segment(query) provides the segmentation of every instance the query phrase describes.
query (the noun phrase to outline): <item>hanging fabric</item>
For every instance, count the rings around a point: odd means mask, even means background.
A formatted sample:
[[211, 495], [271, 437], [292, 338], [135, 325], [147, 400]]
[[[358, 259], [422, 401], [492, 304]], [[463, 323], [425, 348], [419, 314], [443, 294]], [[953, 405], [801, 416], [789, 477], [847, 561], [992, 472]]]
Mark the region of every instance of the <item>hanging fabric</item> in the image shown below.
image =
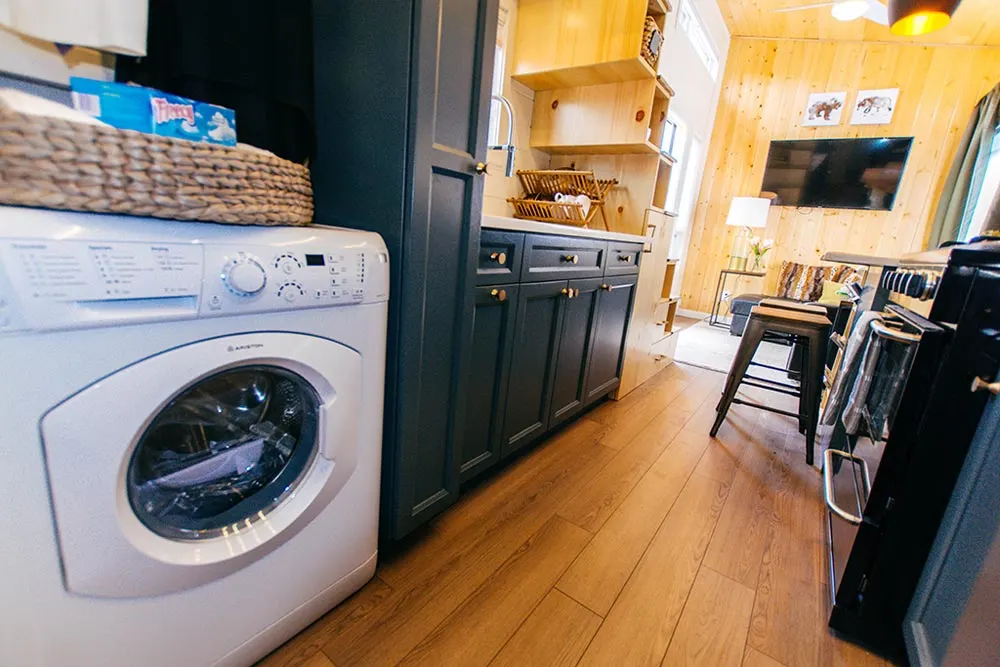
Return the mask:
[[49, 42], [94, 48], [103, 51], [127, 55], [142, 56], [146, 54], [148, 0], [0, 0], [0, 24], [22, 34]]
[[937, 248], [941, 243], [963, 239], [971, 221], [975, 200], [982, 186], [989, 155], [1000, 118], [1000, 84], [996, 85], [989, 93], [980, 100], [973, 112], [972, 117], [961, 139], [953, 162], [947, 177], [933, 222], [927, 245], [929, 249]]

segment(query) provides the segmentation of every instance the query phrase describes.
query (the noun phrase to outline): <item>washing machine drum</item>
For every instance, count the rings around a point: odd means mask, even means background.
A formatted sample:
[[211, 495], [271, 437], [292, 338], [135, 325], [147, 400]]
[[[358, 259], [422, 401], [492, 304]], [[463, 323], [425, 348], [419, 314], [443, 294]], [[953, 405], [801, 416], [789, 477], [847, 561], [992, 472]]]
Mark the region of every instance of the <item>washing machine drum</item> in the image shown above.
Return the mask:
[[290, 371], [274, 367], [258, 366], [226, 371], [200, 381], [169, 403], [142, 434], [128, 468], [127, 489], [129, 502], [138, 519], [156, 534], [175, 539], [203, 539], [216, 537], [247, 520], [264, 515], [292, 492], [311, 462], [317, 447], [318, 397], [308, 382]]

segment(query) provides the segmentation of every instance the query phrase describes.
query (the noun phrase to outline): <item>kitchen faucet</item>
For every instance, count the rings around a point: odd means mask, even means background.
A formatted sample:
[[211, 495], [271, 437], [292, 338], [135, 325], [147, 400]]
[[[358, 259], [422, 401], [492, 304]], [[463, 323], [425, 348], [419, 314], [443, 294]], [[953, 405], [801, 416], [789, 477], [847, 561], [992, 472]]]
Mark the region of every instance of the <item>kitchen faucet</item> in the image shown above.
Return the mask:
[[491, 150], [503, 150], [507, 152], [505, 175], [511, 178], [514, 174], [515, 146], [513, 145], [514, 123], [514, 116], [512, 107], [509, 101], [503, 95], [493, 94], [490, 99], [499, 102], [507, 111], [509, 121], [508, 126], [507, 139], [505, 144], [487, 146]]

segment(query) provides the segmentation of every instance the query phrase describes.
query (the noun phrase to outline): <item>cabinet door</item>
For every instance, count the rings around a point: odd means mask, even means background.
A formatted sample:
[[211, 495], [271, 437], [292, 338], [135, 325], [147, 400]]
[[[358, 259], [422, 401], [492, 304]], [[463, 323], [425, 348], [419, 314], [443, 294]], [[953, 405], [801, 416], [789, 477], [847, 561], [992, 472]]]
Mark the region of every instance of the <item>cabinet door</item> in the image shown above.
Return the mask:
[[[409, 218], [401, 253], [390, 260], [402, 263], [401, 289], [391, 300], [398, 303], [398, 381], [387, 393], [398, 409], [394, 433], [387, 433], [392, 483], [391, 536], [397, 540], [456, 501], [459, 488], [465, 389], [462, 385], [471, 341], [473, 296], [484, 178], [475, 171], [476, 162], [485, 161], [493, 59], [498, 12], [498, 0], [421, 0], [414, 11], [414, 60], [410, 91], [413, 113], [408, 133], [412, 154], [412, 198], [401, 214]], [[393, 40], [399, 36], [389, 33], [384, 39]]]
[[601, 278], [568, 281], [570, 293], [565, 301], [562, 317], [562, 329], [555, 357], [555, 365], [553, 373], [550, 418], [548, 428], [552, 428], [574, 415], [584, 406], [587, 363], [596, 323], [597, 306], [603, 282]]
[[503, 431], [502, 456], [506, 456], [541, 436], [547, 430], [551, 392], [551, 381], [556, 353], [561, 333], [562, 310], [567, 300], [568, 281], [521, 284], [517, 309], [512, 357]]
[[591, 403], [615, 389], [620, 381], [620, 371], [629, 319], [634, 299], [638, 276], [634, 275], [605, 278], [599, 292], [597, 303], [597, 313], [586, 386], [585, 404]]
[[471, 355], [466, 374], [465, 389], [466, 412], [461, 457], [460, 478], [462, 483], [495, 464], [499, 460], [502, 438], [502, 431], [514, 335], [514, 326], [519, 287], [515, 285], [475, 288], [475, 305], [473, 313]]

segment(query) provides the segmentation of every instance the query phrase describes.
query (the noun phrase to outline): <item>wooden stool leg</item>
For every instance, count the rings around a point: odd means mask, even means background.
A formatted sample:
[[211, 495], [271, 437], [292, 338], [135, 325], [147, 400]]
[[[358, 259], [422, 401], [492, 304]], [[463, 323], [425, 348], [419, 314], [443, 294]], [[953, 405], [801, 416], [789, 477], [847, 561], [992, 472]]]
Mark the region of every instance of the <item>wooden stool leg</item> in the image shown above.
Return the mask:
[[823, 342], [829, 335], [829, 329], [825, 329], [810, 337], [807, 356], [808, 362], [807, 368], [809, 375], [809, 390], [805, 395], [807, 399], [806, 460], [807, 464], [814, 465], [815, 442], [822, 389], [822, 382], [825, 366], [825, 346]]
[[763, 324], [751, 316], [748, 321], [739, 347], [728, 377], [722, 398], [717, 406], [717, 415], [714, 423], [710, 431], [710, 436], [714, 438], [726, 416], [742, 380], [746, 373], [760, 343], [763, 338], [764, 330]]

